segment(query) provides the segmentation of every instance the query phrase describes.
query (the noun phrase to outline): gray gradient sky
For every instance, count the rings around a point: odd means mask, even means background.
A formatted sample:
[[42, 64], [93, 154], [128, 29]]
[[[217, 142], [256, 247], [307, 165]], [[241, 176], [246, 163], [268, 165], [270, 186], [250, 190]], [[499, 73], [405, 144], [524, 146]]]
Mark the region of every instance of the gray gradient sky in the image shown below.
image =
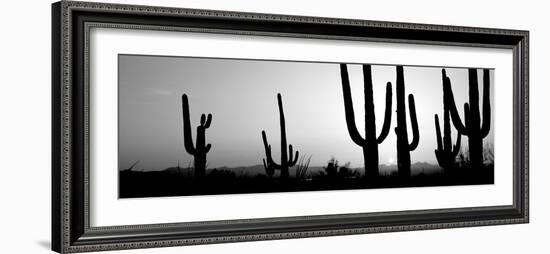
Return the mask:
[[[325, 165], [332, 156], [342, 163], [350, 162], [352, 167], [363, 167], [362, 149], [351, 141], [346, 126], [339, 63], [291, 62], [126, 55], [119, 55], [119, 168], [126, 168], [139, 159], [138, 169], [158, 170], [177, 165], [178, 159], [183, 167], [192, 161], [192, 156], [186, 153], [183, 146], [181, 94], [188, 94], [194, 142], [196, 135], [196, 127], [202, 113], [213, 113], [212, 125], [207, 131], [207, 141], [213, 145], [208, 155], [208, 168], [225, 166], [234, 167], [260, 164], [265, 155], [260, 132], [266, 130], [268, 139], [272, 146], [273, 156], [277, 162], [280, 158], [280, 138], [278, 109], [276, 95], [281, 92], [286, 117], [287, 139], [302, 154], [312, 155], [311, 166]], [[434, 152], [436, 146], [434, 114], [439, 114], [442, 122], [443, 105], [441, 75], [441, 67], [411, 67], [404, 67], [406, 95], [412, 93], [415, 98], [420, 137], [420, 142], [416, 150], [411, 152], [411, 162], [423, 162], [436, 163]], [[382, 127], [385, 103], [385, 85], [389, 80], [393, 86], [393, 111], [395, 112], [395, 65], [373, 65], [372, 69], [377, 135]], [[360, 64], [348, 64], [357, 127], [363, 135], [364, 117], [363, 80]], [[451, 81], [459, 113], [463, 117], [463, 103], [468, 101], [468, 70], [463, 68], [445, 68]], [[392, 117], [391, 133], [379, 147], [381, 164], [396, 164], [396, 141], [393, 129], [396, 125], [395, 113]], [[494, 115], [491, 130], [484, 142], [493, 143]], [[491, 71], [491, 91], [494, 87], [494, 71]], [[481, 98], [482, 72], [478, 71]], [[462, 148], [467, 148], [467, 138], [463, 136]], [[491, 92], [491, 105], [494, 113], [494, 96]], [[411, 126], [407, 111], [407, 127]], [[457, 136], [453, 127], [453, 141]]]

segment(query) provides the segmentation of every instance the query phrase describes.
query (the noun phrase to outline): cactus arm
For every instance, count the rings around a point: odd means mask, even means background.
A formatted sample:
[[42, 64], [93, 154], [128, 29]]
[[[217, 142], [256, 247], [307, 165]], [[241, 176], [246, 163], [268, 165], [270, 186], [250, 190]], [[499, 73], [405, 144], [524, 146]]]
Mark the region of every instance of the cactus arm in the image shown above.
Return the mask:
[[[208, 116], [205, 123], [203, 124], [202, 124], [205, 129], [210, 127], [212, 119], [212, 114], [208, 114]], [[204, 114], [203, 115], [204, 117]]]
[[[452, 157], [454, 158], [459, 154], [461, 146], [461, 133], [457, 131], [456, 137], [456, 141], [454, 147], [453, 145]], [[464, 119], [468, 119], [469, 109], [468, 103], [465, 103], [464, 108]]]
[[439, 165], [442, 167], [443, 167], [443, 164], [444, 166], [446, 161], [445, 161], [442, 154], [442, 150], [434, 150], [436, 157], [437, 160]]
[[468, 69], [469, 93], [469, 103], [470, 123], [465, 125], [471, 131], [478, 131], [480, 127], [479, 124], [479, 97], [478, 80], [477, 69]]
[[438, 116], [439, 115], [435, 114], [434, 119], [435, 119], [436, 135], [437, 146], [436, 155], [437, 157], [437, 151], [443, 150], [441, 134], [439, 121]]
[[[270, 157], [271, 153], [271, 147], [268, 143], [267, 138], [265, 132], [266, 131], [262, 131], [262, 138], [264, 146], [265, 152], [266, 150], [266, 155], [270, 155], [268, 156], [267, 157], [269, 157]], [[269, 162], [269, 158], [268, 159]]]
[[442, 71], [443, 86], [444, 94], [444, 103], [448, 104], [452, 122], [455, 127], [461, 134], [466, 135], [467, 135], [467, 130], [465, 126], [462, 122], [458, 113], [454, 99], [454, 96], [452, 91], [450, 79], [446, 76], [446, 72], [444, 68]]
[[268, 144], [267, 138], [265, 132], [266, 131], [262, 131], [262, 136], [265, 152], [266, 154], [267, 164], [272, 166], [273, 168], [280, 169], [281, 167], [281, 166], [275, 163], [272, 158], [271, 153], [271, 145]]
[[293, 149], [292, 145], [289, 145], [288, 148], [288, 154], [289, 152], [287, 162], [290, 163], [293, 161]]
[[347, 67], [344, 63], [340, 65], [341, 73], [342, 85], [344, 102], [346, 122], [348, 131], [351, 138], [353, 142], [360, 146], [364, 146], [366, 144], [366, 140], [362, 138], [359, 132], [356, 127], [355, 118], [351, 93], [349, 78]]
[[299, 155], [299, 151], [295, 151], [295, 158], [293, 162], [292, 161], [292, 165], [295, 165], [298, 161]]
[[182, 94], [182, 103], [183, 119], [184, 141], [184, 146], [186, 150], [189, 154], [194, 155], [196, 154], [196, 150], [193, 144], [192, 134], [191, 131], [191, 127], [189, 109], [188, 99], [186, 94]]
[[262, 131], [262, 138], [266, 155], [266, 157], [268, 165], [270, 165], [274, 164], [274, 162], [271, 156], [271, 145], [268, 144], [267, 138], [265, 132], [266, 131]]
[[456, 142], [453, 148], [452, 154], [452, 158], [455, 158], [458, 154], [460, 152], [461, 142], [461, 134], [459, 133], [457, 133]]
[[289, 154], [288, 163], [289, 167], [293, 166], [297, 163], [299, 155], [299, 153], [300, 152], [296, 151], [294, 157], [293, 156], [293, 146], [291, 145], [289, 145]]
[[413, 139], [411, 143], [409, 145], [409, 150], [414, 150], [418, 146], [419, 140], [419, 135], [417, 119], [416, 114], [414, 96], [410, 93], [408, 97], [409, 103], [409, 113], [413, 135]]
[[483, 120], [481, 130], [481, 137], [484, 138], [489, 134], [491, 122], [491, 114], [490, 97], [489, 92], [490, 94], [490, 74], [488, 69], [484, 69], [483, 74], [483, 110], [482, 112], [483, 116]]
[[203, 127], [205, 124], [206, 119], [206, 115], [205, 114], [201, 114], [200, 122], [200, 126]]
[[264, 168], [267, 170], [270, 168], [268, 167], [266, 161], [265, 163], [265, 159], [262, 159], [263, 164], [264, 162]]
[[274, 163], [271, 156], [271, 145], [268, 144], [267, 138], [265, 132], [266, 131], [262, 131], [262, 138], [266, 155], [266, 157], [268, 165], [272, 165]]
[[[299, 157], [299, 153], [300, 152], [296, 151], [295, 152], [294, 160], [290, 159], [289, 160], [289, 167], [296, 165], [297, 162]], [[292, 154], [292, 152], [289, 153]]]
[[206, 145], [204, 149], [204, 152], [207, 153], [209, 152], [211, 148], [211, 144], [210, 143]]
[[386, 86], [386, 98], [385, 113], [383, 126], [380, 134], [376, 140], [378, 144], [381, 144], [385, 139], [389, 133], [391, 124], [392, 112], [392, 87], [391, 82], [388, 82]]
[[273, 165], [267, 163], [265, 159], [262, 159], [263, 163], [266, 173], [269, 177], [272, 177], [275, 171], [275, 168], [271, 166]]

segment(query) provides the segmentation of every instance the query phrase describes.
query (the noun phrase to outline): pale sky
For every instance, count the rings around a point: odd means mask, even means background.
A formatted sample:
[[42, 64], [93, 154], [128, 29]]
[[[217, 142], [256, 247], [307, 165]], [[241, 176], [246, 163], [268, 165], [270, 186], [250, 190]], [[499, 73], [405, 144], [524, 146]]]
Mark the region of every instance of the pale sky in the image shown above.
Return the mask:
[[[126, 168], [139, 159], [139, 168], [150, 170], [159, 170], [177, 165], [178, 159], [183, 167], [193, 160], [183, 147], [181, 96], [185, 92], [189, 99], [193, 138], [196, 142], [196, 129], [202, 113], [212, 113], [212, 123], [206, 134], [207, 142], [213, 144], [208, 156], [208, 168], [249, 166], [261, 163], [265, 155], [260, 131], [265, 130], [276, 161], [280, 161], [280, 142], [279, 117], [276, 94], [282, 94], [287, 130], [287, 141], [302, 154], [312, 155], [311, 166], [324, 165], [333, 156], [343, 164], [350, 161], [352, 167], [363, 167], [363, 157], [361, 148], [351, 141], [346, 126], [339, 63], [294, 62], [201, 58], [119, 55], [119, 168]], [[443, 106], [441, 74], [441, 67], [422, 67], [404, 66], [406, 96], [412, 92], [415, 98], [420, 137], [418, 148], [411, 152], [411, 161], [436, 164], [434, 152], [436, 146], [434, 114], [439, 114], [441, 127], [443, 129]], [[373, 65], [372, 70], [377, 136], [381, 129], [384, 115], [386, 82], [391, 81], [393, 93], [392, 123], [390, 134], [379, 147], [380, 164], [396, 164], [396, 143], [394, 130], [396, 126], [395, 103], [395, 65]], [[364, 107], [362, 70], [360, 64], [348, 64], [357, 129], [364, 135]], [[468, 101], [468, 70], [464, 68], [445, 68], [450, 79], [459, 113], [463, 117], [463, 104]], [[480, 102], [480, 109], [482, 104], [482, 71], [478, 71]], [[494, 113], [493, 117], [490, 134], [483, 142], [493, 143], [494, 123]], [[409, 129], [409, 142], [412, 138], [411, 126], [407, 111], [407, 125]], [[467, 136], [462, 136], [462, 148], [467, 148]], [[494, 91], [494, 69], [491, 73], [491, 90]], [[494, 97], [491, 91], [491, 107], [494, 112]], [[455, 142], [456, 134], [453, 126], [451, 139]]]

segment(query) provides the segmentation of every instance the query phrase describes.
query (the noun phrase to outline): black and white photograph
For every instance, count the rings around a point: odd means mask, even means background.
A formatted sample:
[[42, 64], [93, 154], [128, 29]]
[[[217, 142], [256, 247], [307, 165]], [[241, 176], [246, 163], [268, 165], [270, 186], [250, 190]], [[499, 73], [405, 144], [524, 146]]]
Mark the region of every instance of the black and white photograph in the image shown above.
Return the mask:
[[389, 63], [346, 63], [286, 61], [119, 54], [118, 59], [118, 142], [119, 198], [132, 198], [201, 195], [336, 190], [494, 184], [494, 154], [494, 141], [494, 74], [496, 69], [467, 66], [406, 66]]
[[3, 141], [7, 151], [2, 188], [6, 198], [2, 227], [10, 237], [1, 253], [94, 253], [98, 251], [148, 253], [294, 253], [298, 249], [317, 254], [378, 252], [397, 253], [507, 253], [544, 247], [549, 204], [542, 201], [548, 189], [544, 164], [549, 122], [544, 116], [548, 101], [544, 56], [549, 47], [544, 4], [523, 2], [514, 5], [466, 0], [452, 5], [432, 0], [412, 1], [202, 1], [100, 0], [41, 2], [7, 3], [5, 37], [6, 73], [4, 106], [6, 122]]

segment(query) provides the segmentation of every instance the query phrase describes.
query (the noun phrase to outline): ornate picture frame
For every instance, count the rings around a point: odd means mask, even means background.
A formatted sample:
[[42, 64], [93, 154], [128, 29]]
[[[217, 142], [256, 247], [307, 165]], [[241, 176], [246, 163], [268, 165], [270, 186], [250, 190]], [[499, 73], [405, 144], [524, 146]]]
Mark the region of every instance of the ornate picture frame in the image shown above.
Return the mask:
[[[66, 253], [189, 245], [244, 241], [251, 241], [400, 231], [523, 223], [529, 222], [529, 43], [529, 31], [358, 20], [248, 13], [84, 2], [62, 1], [52, 4], [52, 249], [57, 252]], [[491, 48], [510, 50], [513, 56], [512, 71], [513, 100], [512, 104], [513, 126], [513, 165], [512, 204], [465, 207], [372, 212], [288, 216], [267, 218], [249, 218], [126, 225], [96, 226], [90, 224], [91, 209], [95, 205], [91, 202], [90, 153], [90, 115], [94, 109], [90, 105], [90, 70], [89, 66], [90, 46], [89, 33], [92, 28], [104, 28], [155, 31], [185, 32], [335, 40], [340, 41], [394, 43], [429, 46], [454, 46], [484, 49]]]

